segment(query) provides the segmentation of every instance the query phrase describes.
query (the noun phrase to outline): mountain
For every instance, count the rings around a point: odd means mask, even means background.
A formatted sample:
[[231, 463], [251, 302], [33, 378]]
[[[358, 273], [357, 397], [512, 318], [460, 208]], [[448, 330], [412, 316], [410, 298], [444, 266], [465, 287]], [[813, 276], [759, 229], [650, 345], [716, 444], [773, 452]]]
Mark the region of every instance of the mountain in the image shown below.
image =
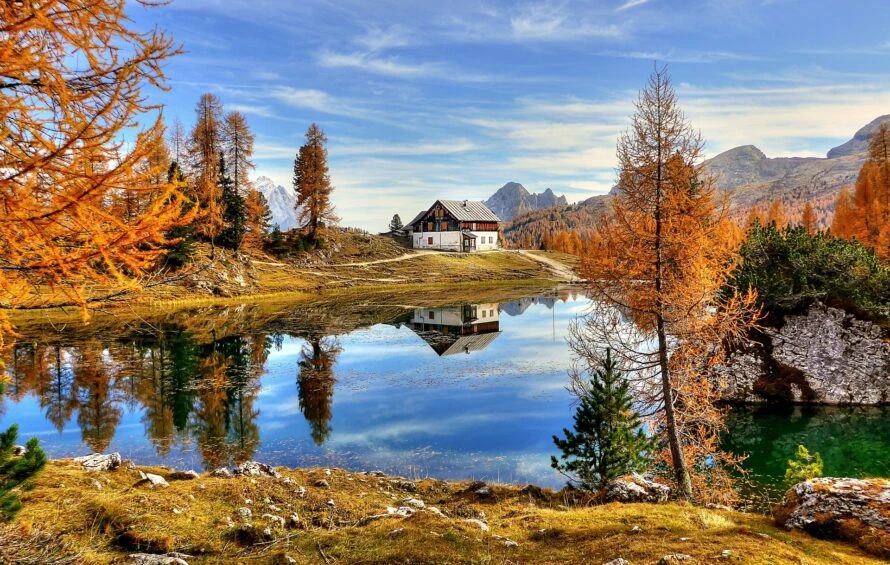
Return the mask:
[[[728, 193], [734, 216], [743, 219], [751, 208], [760, 207], [766, 209], [775, 198], [782, 202], [791, 220], [795, 222], [806, 201], [812, 204], [822, 227], [829, 227], [836, 196], [842, 187], [853, 185], [865, 160], [870, 137], [882, 123], [890, 123], [890, 114], [877, 118], [857, 131], [850, 140], [828, 151], [826, 157], [786, 157], [770, 158], [754, 145], [745, 145], [728, 150], [704, 162], [704, 169], [714, 176], [719, 189]], [[594, 196], [577, 204], [566, 206], [556, 206], [546, 211], [521, 212], [505, 224], [504, 235], [512, 245], [524, 247], [537, 247], [546, 233], [562, 230], [577, 231], [583, 236], [595, 218], [605, 207], [610, 196]], [[609, 195], [613, 195], [618, 189], [614, 187]]]
[[261, 176], [254, 180], [254, 186], [265, 196], [272, 214], [272, 219], [271, 223], [273, 226], [277, 224], [283, 232], [298, 225], [296, 214], [294, 207], [296, 200], [296, 196], [293, 190], [280, 185], [276, 185], [269, 177]]
[[483, 203], [502, 220], [507, 221], [519, 215], [540, 209], [568, 205], [565, 196], [556, 196], [549, 187], [541, 194], [531, 193], [521, 184], [514, 182], [508, 182]]
[[812, 157], [787, 157], [769, 158], [755, 146], [749, 145], [733, 148], [704, 162], [705, 170], [714, 175], [720, 189], [729, 193], [733, 209], [744, 210], [757, 206], [765, 206], [774, 199], [780, 199], [788, 209], [793, 209], [808, 201], [829, 211], [839, 190], [854, 183], [865, 158], [869, 139], [882, 123], [890, 123], [890, 115], [885, 115], [876, 119], [856, 132], [852, 139], [843, 144], [828, 151], [826, 158]]

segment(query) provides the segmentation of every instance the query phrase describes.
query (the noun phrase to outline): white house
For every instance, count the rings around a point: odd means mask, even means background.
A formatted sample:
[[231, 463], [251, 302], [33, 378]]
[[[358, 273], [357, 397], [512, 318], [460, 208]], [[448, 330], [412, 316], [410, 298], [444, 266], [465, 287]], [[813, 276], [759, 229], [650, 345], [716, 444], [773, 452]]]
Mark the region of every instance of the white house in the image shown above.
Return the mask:
[[411, 232], [411, 240], [413, 248], [469, 252], [487, 250], [495, 250], [499, 248], [498, 235], [501, 220], [481, 202], [452, 200], [437, 200], [429, 209], [418, 214], [405, 228]]

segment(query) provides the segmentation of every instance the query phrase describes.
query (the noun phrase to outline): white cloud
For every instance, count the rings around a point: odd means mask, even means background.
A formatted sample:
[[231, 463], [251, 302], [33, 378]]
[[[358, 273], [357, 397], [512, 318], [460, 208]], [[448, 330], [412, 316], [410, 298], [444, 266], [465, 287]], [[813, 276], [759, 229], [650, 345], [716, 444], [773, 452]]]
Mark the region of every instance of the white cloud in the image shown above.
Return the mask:
[[511, 30], [515, 39], [528, 40], [564, 41], [582, 38], [617, 38], [623, 35], [622, 29], [614, 24], [605, 24], [592, 22], [566, 9], [564, 4], [558, 4], [549, 2], [524, 5], [510, 19]]
[[365, 34], [355, 39], [354, 43], [370, 51], [381, 51], [413, 45], [415, 43], [407, 29], [402, 26], [395, 25], [384, 29], [377, 27], [370, 27]]
[[646, 4], [651, 0], [628, 0], [616, 9], [618, 11], [622, 11], [626, 10]]
[[664, 63], [674, 63], [705, 64], [728, 61], [747, 61], [758, 60], [758, 57], [724, 51], [679, 51], [671, 49], [666, 51], [604, 51], [599, 54], [604, 56], [648, 60]]

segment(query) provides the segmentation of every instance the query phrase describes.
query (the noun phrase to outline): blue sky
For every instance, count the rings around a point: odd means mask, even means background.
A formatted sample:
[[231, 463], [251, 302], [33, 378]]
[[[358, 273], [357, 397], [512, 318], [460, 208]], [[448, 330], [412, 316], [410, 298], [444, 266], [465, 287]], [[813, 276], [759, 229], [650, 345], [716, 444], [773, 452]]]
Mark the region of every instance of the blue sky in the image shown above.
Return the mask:
[[289, 187], [293, 157], [310, 122], [318, 122], [328, 135], [335, 204], [344, 224], [382, 231], [394, 212], [409, 218], [436, 198], [485, 199], [507, 181], [518, 181], [534, 192], [549, 187], [575, 201], [607, 191], [615, 179], [615, 140], [628, 124], [636, 94], [657, 61], [668, 65], [690, 123], [702, 131], [709, 156], [742, 144], [755, 144], [769, 156], [820, 156], [876, 117], [890, 112], [890, 4], [885, 0], [826, 1], [818, 0], [635, 0], [533, 2], [474, 1], [248, 0], [173, 0], [169, 6], [151, 9], [131, 6], [128, 11], [139, 27], [160, 26], [182, 42], [187, 52], [166, 65], [171, 91], [151, 96], [164, 103], [166, 119], [177, 117], [190, 127], [198, 97], [208, 90], [220, 95], [226, 107], [244, 112], [257, 137], [256, 172]]

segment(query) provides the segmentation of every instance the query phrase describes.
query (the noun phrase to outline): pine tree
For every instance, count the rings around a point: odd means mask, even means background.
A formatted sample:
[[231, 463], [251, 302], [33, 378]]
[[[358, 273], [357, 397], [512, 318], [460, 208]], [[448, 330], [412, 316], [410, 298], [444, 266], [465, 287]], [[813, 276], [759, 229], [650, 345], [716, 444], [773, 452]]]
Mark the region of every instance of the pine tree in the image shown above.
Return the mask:
[[317, 242], [321, 228], [339, 219], [334, 215], [334, 207], [330, 200], [332, 191], [327, 162], [326, 136], [317, 124], [313, 123], [306, 132], [306, 143], [301, 147], [295, 160], [293, 183], [297, 196], [295, 205], [302, 227], [308, 230], [308, 237], [311, 242]]
[[224, 155], [220, 152], [219, 159], [219, 167], [218, 180], [221, 197], [223, 228], [219, 233], [218, 242], [223, 247], [235, 250], [239, 249], [245, 234], [245, 223], [246, 215], [244, 198], [237, 192], [233, 179], [226, 174], [226, 163]]
[[236, 191], [243, 196], [253, 187], [249, 177], [250, 171], [256, 168], [252, 160], [254, 149], [254, 143], [255, 139], [247, 123], [245, 116], [238, 111], [226, 113], [224, 126], [225, 142], [224, 141], [225, 154], [229, 169], [228, 173], [232, 180]]
[[211, 93], [204, 93], [196, 106], [196, 121], [189, 142], [189, 172], [202, 217], [197, 224], [197, 232], [211, 244], [211, 259], [217, 238], [224, 225], [222, 214], [221, 192], [219, 179], [220, 171], [218, 164], [219, 155], [223, 150], [224, 135], [223, 126], [223, 106], [219, 98]]
[[399, 214], [395, 214], [392, 219], [389, 225], [389, 230], [392, 232], [399, 231], [404, 227], [401, 219]]
[[0, 434], [0, 518], [8, 520], [12, 519], [22, 506], [21, 501], [14, 490], [38, 473], [45, 466], [47, 459], [45, 453], [39, 445], [39, 440], [35, 438], [30, 439], [26, 445], [26, 451], [21, 457], [12, 458], [14, 446], [18, 433], [17, 425], [13, 425], [5, 432]]
[[565, 440], [553, 435], [553, 441], [562, 452], [562, 463], [555, 457], [551, 457], [551, 466], [570, 478], [570, 482], [577, 483], [582, 489], [593, 491], [601, 490], [609, 481], [631, 472], [644, 470], [655, 447], [654, 439], [644, 433], [639, 415], [634, 410], [628, 382], [612, 359], [608, 350], [600, 368], [594, 372], [574, 416], [573, 432], [564, 428]]
[[272, 221], [272, 213], [265, 197], [262, 193], [252, 187], [247, 193], [245, 201], [245, 234], [243, 242], [244, 246], [249, 248], [258, 249], [262, 247], [264, 237]]
[[[166, 263], [175, 269], [190, 263], [195, 252], [195, 227], [194, 222], [177, 226], [166, 232], [169, 242], [167, 246]], [[194, 208], [195, 204], [192, 198], [190, 187], [178, 162], [174, 161], [170, 165], [167, 175], [168, 181], [178, 188], [186, 198], [182, 204], [182, 213], [185, 217]]]

